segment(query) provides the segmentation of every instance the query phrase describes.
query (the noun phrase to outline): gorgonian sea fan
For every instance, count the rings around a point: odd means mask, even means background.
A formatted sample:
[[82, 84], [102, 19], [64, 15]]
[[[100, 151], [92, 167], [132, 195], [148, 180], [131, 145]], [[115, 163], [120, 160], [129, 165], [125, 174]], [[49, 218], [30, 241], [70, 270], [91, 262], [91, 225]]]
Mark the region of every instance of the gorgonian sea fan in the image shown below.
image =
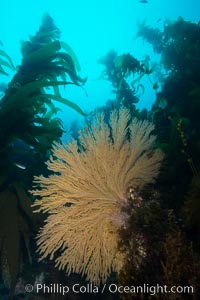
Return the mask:
[[[129, 124], [130, 116], [128, 109], [123, 108], [112, 111], [108, 125], [104, 122], [104, 113], [98, 113], [94, 116], [90, 125], [85, 127], [79, 134], [79, 143], [75, 140], [65, 145], [55, 144], [53, 150], [53, 155], [47, 163], [48, 169], [55, 173], [47, 178], [40, 176], [35, 178], [36, 189], [31, 193], [38, 197], [33, 207], [38, 207], [37, 211], [48, 212], [48, 216], [45, 224], [38, 234], [38, 250], [42, 259], [50, 255], [50, 259], [55, 260], [55, 264], [61, 269], [65, 269], [68, 274], [74, 272], [86, 275], [86, 279], [96, 284], [106, 281], [112, 271], [119, 272], [123, 265], [125, 257], [118, 249], [119, 229], [127, 224], [129, 201], [127, 194], [128, 188], [141, 189], [145, 184], [153, 182], [158, 173], [163, 154], [160, 150], [154, 148], [155, 136], [151, 134], [154, 127], [150, 122], [133, 119]], [[129, 136], [127, 139], [127, 131]]]

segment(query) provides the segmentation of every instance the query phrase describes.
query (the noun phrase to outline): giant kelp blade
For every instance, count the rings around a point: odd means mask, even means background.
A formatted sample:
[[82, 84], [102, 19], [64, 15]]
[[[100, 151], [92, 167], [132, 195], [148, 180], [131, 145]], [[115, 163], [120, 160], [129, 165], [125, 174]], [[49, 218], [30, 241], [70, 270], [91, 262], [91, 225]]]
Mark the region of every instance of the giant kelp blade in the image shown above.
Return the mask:
[[74, 84], [66, 81], [52, 81], [42, 80], [38, 80], [25, 84], [27, 85], [22, 86], [12, 95], [9, 94], [8, 96], [4, 98], [4, 102], [2, 104], [3, 112], [5, 116], [6, 112], [15, 109], [19, 106], [21, 107], [30, 105], [33, 101], [33, 97], [38, 97], [38, 95], [34, 94], [36, 91], [40, 91], [43, 87], [44, 88], [51, 86], [51, 87], [61, 85]]
[[24, 58], [23, 57], [22, 65], [32, 65], [37, 64], [41, 62], [49, 59], [61, 48], [60, 44], [61, 43], [57, 40], [53, 42], [44, 46], [38, 50], [29, 55]]
[[70, 107], [76, 111], [80, 114], [84, 116], [88, 115], [87, 114], [83, 112], [83, 111], [78, 105], [71, 101], [59, 96], [50, 94], [46, 94], [45, 97], [50, 98], [53, 100], [57, 101], [68, 106], [69, 107]]
[[[17, 103], [18, 99], [24, 99], [29, 96], [29, 97], [34, 96], [34, 92], [43, 88], [56, 86], [63, 85], [73, 84], [73, 83], [65, 81], [48, 81], [44, 79], [43, 80], [39, 80], [28, 83], [27, 84], [22, 86], [12, 95], [10, 97], [10, 94], [6, 100], [8, 100], [15, 106]], [[23, 100], [20, 100], [20, 104], [21, 102]], [[37, 97], [36, 94], [35, 97]]]
[[8, 60], [10, 68], [13, 70], [17, 70], [16, 69], [11, 59], [8, 54], [4, 51], [0, 49], [0, 56], [2, 56], [6, 58]]
[[0, 64], [0, 74], [7, 75], [8, 75], [8, 73], [4, 71], [4, 70]]
[[71, 56], [75, 65], [77, 71], [80, 71], [81, 67], [80, 69], [80, 65], [77, 57], [75, 53], [71, 47], [69, 46], [70, 45], [64, 42], [60, 42], [61, 47]]
[[15, 71], [15, 67], [14, 69], [13, 67], [9, 62], [4, 60], [0, 58], [0, 65], [3, 66], [4, 66], [12, 70], [13, 71]]

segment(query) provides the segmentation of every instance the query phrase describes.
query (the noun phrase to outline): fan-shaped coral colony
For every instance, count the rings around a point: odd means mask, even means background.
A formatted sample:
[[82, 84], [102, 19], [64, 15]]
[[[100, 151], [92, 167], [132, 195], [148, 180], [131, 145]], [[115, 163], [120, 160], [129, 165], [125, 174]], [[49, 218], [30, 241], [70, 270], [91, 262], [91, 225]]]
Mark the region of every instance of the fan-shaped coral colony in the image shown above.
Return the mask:
[[[200, 228], [199, 217], [200, 208], [199, 203], [199, 144], [200, 130], [198, 120], [200, 112], [200, 28], [198, 24], [187, 22], [180, 18], [176, 22], [165, 21], [163, 31], [149, 27], [145, 22], [138, 24], [138, 35], [151, 44], [156, 52], [161, 54], [160, 64], [152, 64], [148, 55], [141, 62], [129, 53], [120, 55], [112, 51], [98, 61], [106, 67], [102, 76], [111, 82], [117, 98], [87, 116], [81, 108], [61, 95], [60, 87], [71, 84], [81, 87], [87, 80], [77, 75], [80, 67], [76, 56], [70, 46], [60, 40], [60, 32], [50, 16], [46, 14], [38, 31], [30, 40], [22, 43], [22, 64], [16, 69], [5, 50], [0, 49], [0, 73], [7, 76], [7, 70], [11, 69], [15, 74], [2, 95], [0, 103], [0, 149], [1, 153], [0, 160], [0, 239], [1, 277], [6, 285], [13, 291], [18, 278], [28, 277], [26, 267], [31, 262], [36, 276], [40, 269], [37, 263], [38, 258], [43, 261], [53, 260], [58, 268], [67, 273], [66, 278], [73, 277], [73, 273], [80, 274], [85, 280], [97, 285], [108, 281], [126, 285], [140, 285], [146, 282], [150, 284], [186, 285], [191, 284], [197, 289], [199, 285], [199, 242], [198, 237]], [[71, 141], [60, 143], [63, 132], [62, 121], [55, 116], [59, 109], [55, 101], [63, 103], [86, 117], [86, 124], [83, 130], [74, 132]], [[145, 76], [149, 79], [155, 92], [155, 101], [151, 111], [137, 109], [135, 105], [145, 88], [140, 81]], [[46, 277], [50, 276], [48, 269], [54, 267], [50, 261], [48, 265], [44, 263], [42, 267], [46, 272]], [[141, 295], [131, 295], [132, 298], [143, 299]], [[36, 236], [37, 245], [33, 244]]]

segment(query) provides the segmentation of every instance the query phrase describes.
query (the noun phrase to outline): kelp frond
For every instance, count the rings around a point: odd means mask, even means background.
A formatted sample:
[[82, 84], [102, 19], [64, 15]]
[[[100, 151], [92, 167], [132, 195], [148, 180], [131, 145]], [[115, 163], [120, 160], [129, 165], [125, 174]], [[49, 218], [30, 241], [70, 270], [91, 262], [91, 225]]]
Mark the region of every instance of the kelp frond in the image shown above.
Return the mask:
[[7, 53], [1, 49], [0, 50], [0, 74], [7, 75], [9, 74], [4, 70], [3, 66], [4, 67], [5, 67], [13, 71], [16, 71], [16, 69], [11, 59]]

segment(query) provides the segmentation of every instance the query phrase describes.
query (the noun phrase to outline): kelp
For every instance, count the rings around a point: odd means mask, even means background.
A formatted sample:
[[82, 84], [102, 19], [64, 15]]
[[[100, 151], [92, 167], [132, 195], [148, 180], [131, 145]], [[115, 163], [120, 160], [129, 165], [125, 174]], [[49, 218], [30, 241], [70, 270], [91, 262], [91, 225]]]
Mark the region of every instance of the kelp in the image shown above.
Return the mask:
[[[82, 86], [86, 79], [81, 78], [76, 71], [80, 68], [77, 57], [69, 45], [56, 39], [57, 35], [45, 34], [44, 30], [50, 22], [52, 28], [55, 30], [52, 19], [47, 13], [43, 21], [46, 25], [42, 25], [35, 38], [31, 37], [31, 42], [24, 42], [22, 46], [22, 52], [23, 56], [21, 65], [5, 91], [5, 95], [2, 99], [0, 105], [0, 125], [2, 129], [0, 136], [0, 144], [3, 145], [9, 140], [11, 135], [18, 136], [27, 143], [29, 141], [30, 145], [35, 147], [37, 144], [31, 136], [37, 135], [38, 137], [51, 132], [47, 127], [52, 128], [53, 123], [54, 136], [52, 133], [49, 138], [49, 146], [63, 134], [61, 123], [52, 122], [55, 114], [58, 110], [53, 103], [55, 101], [66, 105], [73, 109], [80, 114], [84, 116], [86, 115], [78, 105], [62, 96], [59, 87], [74, 84], [72, 85]], [[36, 114], [40, 114], [45, 120], [44, 122], [35, 124]], [[47, 88], [51, 88], [51, 93], [47, 92]], [[55, 125], [57, 124], [58, 126], [57, 131]], [[2, 145], [2, 149], [6, 148]]]
[[138, 114], [135, 105], [139, 100], [139, 92], [144, 92], [144, 88], [140, 81], [143, 76], [144, 76], [145, 72], [144, 65], [129, 53], [125, 54], [119, 55], [113, 49], [107, 53], [107, 55], [99, 59], [99, 63], [104, 65], [105, 67], [100, 78], [101, 79], [109, 80], [114, 88], [112, 92], [116, 94], [116, 99], [115, 99], [118, 104], [122, 104], [130, 109], [132, 115]]
[[70, 45], [65, 42], [61, 41], [60, 44], [63, 49], [68, 53], [73, 60], [74, 63], [77, 71], [80, 71], [81, 69], [78, 59], [75, 53], [71, 47], [70, 46]]
[[5, 67], [13, 71], [16, 71], [16, 69], [11, 59], [7, 53], [1, 49], [0, 50], [0, 74], [7, 75], [9, 74], [4, 70], [3, 66], [4, 67]]
[[[62, 95], [60, 88], [69, 85], [75, 85], [81, 88], [86, 79], [81, 78], [78, 74], [80, 68], [77, 57], [69, 45], [59, 41], [60, 32], [54, 24], [53, 19], [47, 14], [46, 14], [40, 27], [35, 36], [31, 36], [29, 41], [22, 43], [22, 61], [11, 81], [8, 85], [0, 102], [0, 176], [2, 180], [0, 187], [0, 260], [5, 259], [8, 273], [10, 274], [10, 287], [13, 292], [20, 267], [27, 260], [31, 264], [32, 252], [29, 246], [29, 242], [33, 235], [35, 228], [39, 227], [39, 222], [34, 218], [31, 207], [31, 198], [27, 193], [31, 186], [33, 176], [47, 173], [45, 162], [51, 153], [51, 149], [54, 142], [59, 141], [64, 131], [61, 119], [56, 117], [56, 113], [60, 110], [55, 103], [61, 103], [73, 109], [78, 113], [84, 116], [85, 114], [79, 106]], [[0, 51], [0, 71], [7, 67], [14, 70], [14, 67], [10, 58], [5, 52]]]
[[[186, 196], [185, 202], [183, 208], [183, 217], [188, 228], [194, 232], [199, 236], [200, 232], [200, 217], [199, 219], [200, 213], [200, 177], [195, 175], [190, 185], [190, 187], [187, 195]], [[199, 241], [197, 239], [197, 241], [199, 245]]]
[[147, 113], [146, 109], [141, 112], [137, 109], [135, 104], [139, 101], [140, 97], [145, 94], [145, 88], [141, 80], [146, 76], [152, 86], [152, 88], [156, 93], [159, 88], [158, 77], [160, 78], [160, 74], [159, 67], [156, 63], [152, 63], [148, 54], [141, 60], [136, 59], [132, 54], [128, 53], [119, 55], [113, 49], [107, 53], [107, 55], [98, 60], [99, 63], [104, 65], [105, 67], [99, 79], [104, 79], [110, 81], [114, 89], [111, 91], [117, 95], [115, 101], [120, 105], [122, 104], [130, 109], [132, 116], [136, 116], [139, 118], [147, 117]]
[[14, 183], [8, 187], [5, 188], [3, 178], [1, 178], [0, 195], [0, 256], [5, 255], [6, 260], [8, 268], [7, 272], [9, 273], [10, 281], [10, 286], [13, 290], [15, 283], [16, 277], [19, 270], [19, 267], [22, 261], [21, 239], [23, 240], [26, 248], [25, 251], [30, 263], [32, 262], [30, 246], [29, 245], [30, 238], [34, 232], [34, 228], [35, 216], [32, 211], [30, 207], [31, 202], [29, 198], [26, 194], [24, 190], [18, 183]]
[[[158, 80], [158, 85], [152, 81], [156, 94], [156, 100], [149, 115], [154, 122], [158, 140], [157, 146], [165, 151], [165, 157], [160, 174], [156, 183], [154, 197], [157, 195], [159, 210], [155, 207], [155, 199], [149, 203], [153, 210], [148, 210], [140, 208], [134, 217], [127, 231], [122, 232], [122, 247], [127, 248], [127, 259], [119, 278], [119, 285], [126, 286], [139, 286], [146, 282], [153, 286], [166, 284], [168, 286], [193, 286], [194, 293], [189, 294], [171, 294], [170, 299], [199, 299], [199, 267], [200, 245], [199, 241], [200, 225], [199, 217], [200, 211], [200, 188], [199, 169], [200, 165], [199, 154], [200, 129], [199, 125], [200, 105], [199, 99], [200, 81], [200, 45], [199, 41], [200, 31], [199, 24], [191, 23], [180, 18], [175, 22], [166, 21], [162, 30], [148, 26], [144, 21], [140, 23], [137, 37], [141, 37], [152, 45], [155, 52], [161, 54], [159, 63], [162, 80]], [[152, 299], [150, 295], [129, 294], [125, 293], [121, 296], [125, 299]], [[156, 68], [150, 67], [150, 56], [144, 66], [147, 76], [156, 74]], [[141, 255], [135, 249], [138, 244], [137, 235], [140, 234], [140, 242], [146, 256], [141, 259]], [[170, 294], [158, 294], [154, 296], [159, 299], [168, 299]]]
[[[200, 28], [198, 23], [193, 23], [185, 20], [180, 17], [175, 21], [166, 20], [163, 25], [163, 30], [150, 27], [144, 22], [139, 25], [138, 35], [151, 44], [156, 52], [160, 54], [160, 69], [163, 74], [163, 79], [160, 85], [160, 90], [156, 92], [156, 101], [153, 106], [151, 114], [153, 120], [155, 124], [155, 129], [159, 137], [160, 144], [165, 145], [166, 153], [166, 163], [163, 169], [162, 176], [160, 183], [160, 188], [166, 190], [162, 201], [168, 206], [177, 210], [181, 209], [187, 192], [193, 176], [196, 176], [200, 166], [199, 153], [199, 148], [200, 130], [199, 126], [200, 104], [199, 100], [200, 78], [200, 43], [199, 39], [200, 33]], [[181, 131], [177, 127], [179, 120], [183, 120], [182, 125], [183, 127]], [[168, 178], [168, 182], [166, 186], [166, 178]]]
[[62, 78], [66, 78], [67, 73], [73, 82], [77, 85], [83, 84], [86, 79], [82, 79], [77, 75], [77, 71], [80, 67], [77, 59], [74, 52], [70, 49], [70, 53], [73, 53], [73, 57], [68, 53], [63, 51], [59, 52], [62, 48], [64, 46], [63, 50], [67, 49], [68, 51], [69, 45], [67, 48], [65, 43], [56, 40], [42, 47], [36, 51], [27, 56], [23, 58], [22, 63], [17, 74], [16, 79], [14, 79], [12, 83], [18, 82], [19, 81], [21, 85], [27, 78], [23, 74], [30, 77], [32, 73], [32, 79], [36, 78], [42, 75], [46, 70], [46, 77], [50, 79], [53, 75], [57, 76], [61, 76]]
[[64, 101], [64, 98], [60, 97], [57, 93], [57, 95], [51, 94], [46, 94], [46, 92], [42, 93], [39, 92], [40, 90], [49, 87], [55, 87], [63, 85], [73, 84], [75, 84], [70, 82], [64, 81], [48, 81], [45, 79], [41, 80], [37, 80], [33, 82], [28, 83], [19, 88], [13, 88], [14, 92], [11, 91], [11, 95], [7, 95], [2, 99], [1, 104], [1, 109], [0, 114], [2, 111], [2, 116], [7, 113], [18, 108], [22, 108], [22, 109], [27, 106], [34, 105], [34, 102], [37, 106], [37, 102], [41, 100], [42, 98], [42, 103], [38, 103], [41, 105], [46, 103], [50, 103], [50, 97], [54, 100], [58, 101], [70, 106], [71, 107], [79, 113], [83, 115], [86, 115], [76, 104], [68, 100]]
[[[11, 135], [20, 136], [21, 139], [35, 147], [41, 147], [43, 144], [38, 144], [35, 140], [34, 136], [41, 136], [49, 134], [49, 148], [51, 148], [51, 144], [56, 137], [60, 137], [62, 134], [62, 122], [58, 123], [53, 122], [54, 118], [54, 114], [59, 110], [54, 106], [53, 101], [56, 101], [66, 105], [74, 109], [80, 114], [84, 116], [85, 114], [79, 106], [69, 100], [58, 95], [46, 93], [47, 92], [41, 93], [39, 91], [48, 87], [53, 87], [58, 85], [74, 84], [64, 81], [48, 81], [45, 79], [28, 83], [9, 95], [5, 95], [1, 102], [0, 108], [0, 127], [2, 128], [0, 134], [0, 143], [2, 146], [0, 153]], [[42, 114], [39, 119], [38, 114]], [[54, 125], [52, 129], [52, 124]]]
[[48, 97], [53, 100], [55, 100], [72, 108], [80, 114], [84, 116], [86, 116], [86, 112], [85, 114], [82, 109], [77, 105], [71, 101], [66, 99], [66, 98], [61, 97], [56, 95], [46, 94], [46, 97]]
[[50, 59], [57, 51], [61, 49], [60, 42], [57, 40], [55, 41], [45, 45], [37, 50], [31, 53], [23, 58], [22, 61], [21, 69], [27, 69], [35, 64], [39, 64], [46, 60]]
[[138, 27], [136, 38], [142, 37], [141, 38], [144, 40], [151, 44], [152, 44], [153, 48], [155, 52], [161, 52], [163, 48], [163, 42], [162, 38], [163, 38], [162, 34], [159, 29], [155, 28], [153, 28], [147, 25], [145, 20], [143, 20], [137, 22], [137, 29]]

